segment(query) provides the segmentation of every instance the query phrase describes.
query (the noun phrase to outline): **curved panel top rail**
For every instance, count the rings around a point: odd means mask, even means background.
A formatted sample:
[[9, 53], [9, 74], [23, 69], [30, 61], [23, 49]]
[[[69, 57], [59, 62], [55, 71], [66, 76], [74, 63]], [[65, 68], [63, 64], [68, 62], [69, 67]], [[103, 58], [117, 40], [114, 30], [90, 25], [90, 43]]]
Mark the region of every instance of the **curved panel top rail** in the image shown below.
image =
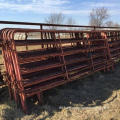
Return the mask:
[[61, 34], [65, 33], [68, 34], [66, 33], [72, 34], [74, 33], [76, 37], [74, 38], [81, 38], [77, 36], [79, 36], [79, 34], [86, 34], [87, 38], [92, 38], [95, 36], [92, 34], [96, 34], [95, 37], [96, 35], [99, 36], [98, 34], [101, 34], [101, 36], [104, 36], [104, 32], [106, 35], [112, 32], [112, 34], [116, 34], [120, 33], [120, 30], [96, 30], [88, 31], [84, 30], [86, 31], [81, 30], [75, 31], [77, 30], [46, 30], [34, 29], [30, 29], [16, 28], [5, 28], [1, 30], [0, 34], [2, 35], [0, 35], [2, 42], [3, 40], [6, 44], [6, 41], [14, 40], [14, 37], [16, 33], [23, 33], [27, 34], [25, 36], [26, 38], [28, 33], [36, 33], [38, 32], [42, 34], [42, 33], [46, 33]]
[[[90, 33], [103, 32], [120, 32], [120, 30], [49, 30], [45, 29], [47, 30], [34, 29], [30, 29], [16, 28], [5, 28], [0, 31], [10, 30], [8, 31], [14, 31], [14, 33], [19, 32], [27, 32], [25, 33], [34, 32], [49, 32], [62, 33], [74, 33], [72, 32], [77, 33], [79, 32], [84, 33]], [[1, 31], [1, 33], [2, 33], [2, 32]]]

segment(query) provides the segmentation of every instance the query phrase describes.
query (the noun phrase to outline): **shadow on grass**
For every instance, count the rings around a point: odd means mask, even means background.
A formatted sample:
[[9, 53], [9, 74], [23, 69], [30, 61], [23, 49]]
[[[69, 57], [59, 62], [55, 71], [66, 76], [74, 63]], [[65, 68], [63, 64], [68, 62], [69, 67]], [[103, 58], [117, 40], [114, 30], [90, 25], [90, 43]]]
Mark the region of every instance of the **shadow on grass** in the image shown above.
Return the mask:
[[2, 107], [3, 108], [0, 107], [1, 110], [0, 117], [1, 120], [3, 119], [4, 120], [18, 120], [16, 119], [20, 120], [24, 115], [25, 114], [21, 112], [21, 110], [16, 107], [15, 103], [11, 101], [12, 102], [9, 101], [5, 103], [3, 104], [5, 105], [1, 105]]
[[[43, 105], [35, 104], [33, 104], [33, 100], [35, 103], [37, 99], [32, 100], [28, 102], [29, 109], [31, 114], [42, 115], [44, 116], [42, 116], [42, 120], [44, 120], [48, 117], [53, 116], [55, 112], [57, 112], [64, 108], [69, 107], [92, 107], [101, 105], [105, 104], [102, 102], [107, 101], [107, 103], [108, 103], [115, 99], [117, 96], [117, 95], [111, 98], [113, 99], [108, 100], [108, 98], [110, 98], [113, 92], [114, 91], [120, 89], [120, 70], [119, 68], [120, 64], [118, 64], [115, 69], [115, 71], [107, 72], [103, 73], [99, 72], [87, 78], [81, 79], [58, 87], [45, 92], [44, 93], [44, 103]], [[45, 110], [46, 111], [46, 115], [43, 115], [44, 114]]]
[[[28, 101], [28, 103], [30, 114], [34, 114], [34, 115], [33, 119], [38, 116], [39, 118], [37, 119], [41, 120], [45, 120], [45, 119], [54, 115], [54, 113], [59, 111], [65, 107], [92, 107], [96, 106], [103, 105], [103, 102], [107, 100], [112, 95], [113, 91], [120, 89], [120, 70], [119, 68], [120, 64], [118, 64], [113, 72], [100, 73], [100, 72], [93, 75], [87, 78], [81, 79], [58, 87], [45, 92], [44, 93], [44, 103], [43, 105], [39, 105], [36, 98], [32, 98], [32, 99]], [[6, 115], [5, 115], [6, 117], [8, 113], [12, 114], [16, 111], [16, 107], [15, 109], [7, 109], [5, 110]], [[20, 116], [18, 117], [23, 117], [24, 115], [22, 112], [17, 109], [20, 115], [16, 114], [15, 117]], [[114, 96], [112, 100], [111, 98], [111, 101], [108, 100], [107, 102], [110, 102], [115, 99], [118, 96]]]
[[15, 105], [14, 101], [10, 100], [8, 93], [8, 91], [7, 87], [2, 87], [4, 88], [0, 88], [0, 120], [16, 120], [16, 119], [20, 120], [25, 114], [19, 109], [18, 108], [16, 104]]

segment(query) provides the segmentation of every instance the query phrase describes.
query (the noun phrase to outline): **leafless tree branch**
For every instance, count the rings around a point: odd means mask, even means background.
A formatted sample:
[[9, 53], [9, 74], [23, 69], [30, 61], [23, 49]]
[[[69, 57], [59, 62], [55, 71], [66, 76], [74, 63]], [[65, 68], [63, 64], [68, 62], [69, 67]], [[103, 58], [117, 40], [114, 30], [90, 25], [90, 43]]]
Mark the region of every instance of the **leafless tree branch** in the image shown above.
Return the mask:
[[109, 17], [108, 10], [106, 8], [102, 7], [103, 8], [99, 8], [93, 9], [90, 13], [90, 22], [89, 20], [90, 24], [90, 25], [95, 26], [103, 26], [105, 22], [108, 18]]

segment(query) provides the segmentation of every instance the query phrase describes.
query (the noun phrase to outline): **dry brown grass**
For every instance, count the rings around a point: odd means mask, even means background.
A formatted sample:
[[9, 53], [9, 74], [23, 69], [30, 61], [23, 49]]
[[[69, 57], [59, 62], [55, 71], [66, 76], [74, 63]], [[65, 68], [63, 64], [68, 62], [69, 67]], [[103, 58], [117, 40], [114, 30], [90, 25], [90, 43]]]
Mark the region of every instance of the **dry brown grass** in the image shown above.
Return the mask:
[[[78, 81], [61, 86], [45, 92], [44, 95], [44, 101], [45, 101], [43, 105], [39, 105], [36, 99], [36, 98], [29, 100], [28, 99], [28, 104], [30, 113], [29, 115], [25, 115], [21, 110], [19, 106], [18, 108], [15, 103], [9, 99], [8, 91], [7, 88], [0, 88], [0, 120], [120, 120], [120, 103], [119, 105], [120, 97], [120, 64], [118, 64], [115, 71], [114, 72], [104, 73], [98, 73], [90, 77], [83, 79], [81, 79]], [[20, 47], [19, 50], [25, 50], [25, 48]], [[1, 56], [0, 57], [0, 63], [3, 63]]]
[[120, 97], [120, 70], [119, 68], [120, 64], [118, 64], [115, 71], [114, 72], [102, 73], [98, 73], [94, 75], [66, 85], [61, 86], [45, 92], [44, 95], [44, 101], [45, 101], [43, 105], [39, 105], [36, 99], [36, 98], [29, 100], [28, 99], [28, 104], [30, 113], [29, 115], [25, 115], [21, 110], [22, 109], [18, 109], [14, 102], [9, 100], [8, 95], [7, 88], [1, 89], [0, 90], [1, 97], [0, 100], [0, 120], [120, 120], [120, 103], [119, 105]]

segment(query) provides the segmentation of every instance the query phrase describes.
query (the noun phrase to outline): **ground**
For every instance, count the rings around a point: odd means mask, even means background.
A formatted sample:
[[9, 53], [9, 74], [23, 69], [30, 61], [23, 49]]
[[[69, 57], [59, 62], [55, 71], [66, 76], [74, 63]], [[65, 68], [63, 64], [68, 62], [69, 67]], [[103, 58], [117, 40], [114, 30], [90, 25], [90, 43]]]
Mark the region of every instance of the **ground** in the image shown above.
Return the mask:
[[61, 86], [58, 87], [45, 92], [44, 95], [44, 104], [42, 105], [38, 104], [36, 98], [32, 99], [34, 98], [28, 100], [29, 112], [31, 112], [27, 115], [24, 114], [21, 109], [17, 107], [15, 103], [9, 99], [8, 95], [7, 88], [1, 88], [0, 91], [0, 120], [120, 120], [120, 64], [117, 64], [114, 71], [107, 72], [103, 73], [104, 72], [99, 72], [89, 77], [81, 79], [77, 81]]

